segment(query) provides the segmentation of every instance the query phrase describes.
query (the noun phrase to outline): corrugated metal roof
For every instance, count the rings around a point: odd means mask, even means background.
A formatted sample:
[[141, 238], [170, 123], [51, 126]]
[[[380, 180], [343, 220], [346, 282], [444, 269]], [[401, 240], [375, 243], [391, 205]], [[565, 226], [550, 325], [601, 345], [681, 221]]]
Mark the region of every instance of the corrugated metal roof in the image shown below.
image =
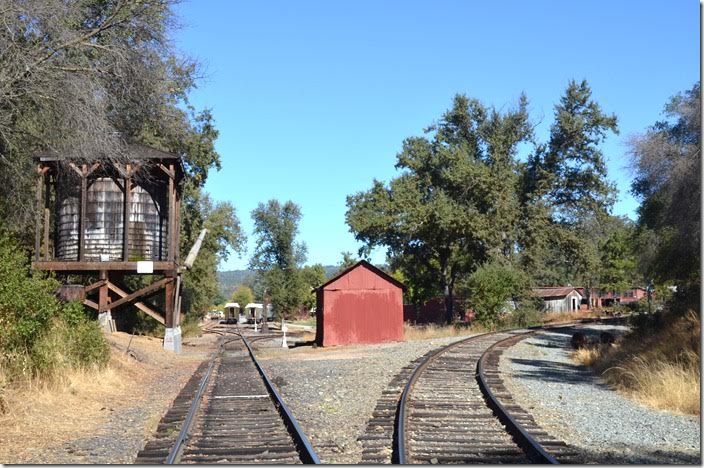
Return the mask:
[[346, 269], [327, 281], [316, 289], [324, 288], [328, 285], [334, 282], [348, 273], [353, 270], [361, 266], [365, 266], [366, 267], [381, 277], [405, 291], [407, 288], [405, 285], [393, 277], [365, 260], [361, 260], [354, 265]]
[[[131, 159], [139, 160], [142, 159], [155, 159], [160, 160], [165, 159], [169, 160], [172, 159], [176, 160], [180, 159], [180, 156], [153, 147], [138, 143], [130, 143], [126, 145], [126, 151], [129, 155]], [[36, 154], [36, 157], [41, 161], [48, 161], [68, 160], [72, 159], [62, 155], [51, 149], [47, 149]], [[101, 159], [100, 157], [95, 159]]]
[[225, 308], [236, 307], [236, 308], [240, 308], [239, 304], [237, 303], [226, 303], [224, 306]]
[[549, 297], [564, 297], [574, 291], [579, 293], [575, 287], [541, 287], [537, 288], [533, 288], [533, 292], [536, 296], [544, 298]]

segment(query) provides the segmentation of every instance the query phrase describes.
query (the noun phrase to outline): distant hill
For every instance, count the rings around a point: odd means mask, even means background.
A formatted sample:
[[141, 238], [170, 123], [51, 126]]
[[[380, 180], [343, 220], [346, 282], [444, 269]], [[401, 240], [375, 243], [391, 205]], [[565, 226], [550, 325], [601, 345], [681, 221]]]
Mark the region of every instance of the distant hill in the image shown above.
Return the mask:
[[231, 297], [237, 285], [244, 284], [250, 281], [254, 278], [254, 270], [231, 270], [229, 271], [218, 271], [217, 274], [218, 277], [220, 294], [226, 298]]
[[[219, 286], [221, 295], [227, 298], [231, 297], [236, 287], [241, 284], [246, 284], [254, 279], [255, 274], [255, 270], [231, 270], [227, 271], [217, 271], [218, 276]], [[335, 265], [324, 266], [327, 278], [332, 277], [339, 267]]]

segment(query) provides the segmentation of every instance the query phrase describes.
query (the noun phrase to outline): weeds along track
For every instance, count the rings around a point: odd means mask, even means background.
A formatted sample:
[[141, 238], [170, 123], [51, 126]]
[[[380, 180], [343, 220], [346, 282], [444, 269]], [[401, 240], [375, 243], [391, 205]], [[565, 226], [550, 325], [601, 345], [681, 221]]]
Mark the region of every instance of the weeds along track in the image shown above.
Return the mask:
[[139, 453], [135, 462], [139, 464], [158, 463], [197, 463], [201, 464], [216, 463], [278, 464], [283, 463], [320, 463], [307, 438], [258, 363], [246, 338], [241, 334], [225, 335], [220, 338], [220, 348], [210, 361], [202, 364], [175, 400], [173, 405], [159, 424], [156, 435]]
[[538, 330], [563, 328], [596, 321], [600, 319], [586, 319], [581, 321], [550, 326], [488, 333], [476, 335], [431, 352], [409, 364], [396, 375], [378, 401], [364, 435], [359, 438], [363, 448], [363, 463], [539, 463], [543, 464], [574, 463], [577, 452], [563, 442], [552, 437], [540, 428], [529, 413], [515, 403], [503, 383], [499, 370], [499, 360], [502, 352]]

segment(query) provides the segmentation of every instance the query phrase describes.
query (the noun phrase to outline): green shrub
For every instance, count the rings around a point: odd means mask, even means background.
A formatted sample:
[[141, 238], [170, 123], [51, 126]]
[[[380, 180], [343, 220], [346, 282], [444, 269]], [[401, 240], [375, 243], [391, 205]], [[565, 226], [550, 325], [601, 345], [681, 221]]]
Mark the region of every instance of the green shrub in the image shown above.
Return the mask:
[[181, 325], [181, 332], [183, 338], [193, 337], [197, 337], [202, 335], [202, 330], [199, 324], [199, 319], [192, 315], [186, 314]]
[[533, 307], [525, 306], [520, 306], [511, 313], [504, 315], [502, 322], [502, 326], [508, 328], [515, 328], [532, 326], [541, 324], [542, 313]]
[[0, 347], [4, 352], [23, 351], [30, 349], [39, 336], [49, 325], [51, 318], [57, 315], [61, 307], [54, 294], [58, 284], [55, 280], [37, 275], [33, 277], [29, 277], [29, 268], [25, 252], [4, 232], [0, 230]]
[[496, 327], [505, 320], [504, 315], [512, 315], [508, 304], [510, 300], [522, 297], [528, 288], [528, 277], [515, 267], [495, 261], [481, 266], [469, 277], [464, 285], [468, 293], [468, 305], [476, 312], [476, 320], [483, 325], [490, 328]]
[[109, 347], [96, 322], [88, 319], [81, 303], [61, 303], [54, 294], [59, 284], [56, 280], [36, 272], [30, 276], [27, 252], [0, 227], [0, 373], [0, 379], [5, 382], [36, 378], [49, 379], [59, 375], [68, 368], [104, 366], [109, 358]]
[[627, 305], [618, 303], [614, 303], [614, 304], [611, 308], [612, 313], [615, 314], [622, 314], [622, 315], [631, 313], [632, 309]]

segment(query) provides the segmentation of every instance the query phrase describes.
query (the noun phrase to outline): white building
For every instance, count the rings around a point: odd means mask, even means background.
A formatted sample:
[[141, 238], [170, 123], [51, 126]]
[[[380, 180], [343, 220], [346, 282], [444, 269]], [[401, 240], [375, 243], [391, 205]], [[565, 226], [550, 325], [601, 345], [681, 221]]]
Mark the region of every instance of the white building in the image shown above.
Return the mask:
[[543, 299], [545, 308], [545, 311], [562, 312], [576, 311], [580, 309], [580, 305], [583, 298], [576, 287], [549, 287], [533, 288], [533, 294]]

